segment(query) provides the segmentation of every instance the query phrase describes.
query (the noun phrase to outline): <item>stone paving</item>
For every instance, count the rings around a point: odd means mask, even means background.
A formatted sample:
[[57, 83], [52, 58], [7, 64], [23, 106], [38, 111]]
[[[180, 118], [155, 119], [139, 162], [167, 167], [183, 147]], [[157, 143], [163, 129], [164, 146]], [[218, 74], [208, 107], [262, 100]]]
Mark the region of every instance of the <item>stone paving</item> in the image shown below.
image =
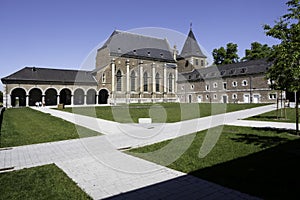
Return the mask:
[[115, 199], [192, 199], [256, 199], [256, 198], [192, 176], [125, 154], [118, 150], [120, 148], [141, 146], [154, 143], [194, 132], [223, 124], [237, 123], [238, 119], [244, 118], [272, 110], [276, 109], [274, 105], [255, 108], [249, 110], [241, 111], [181, 122], [169, 124], [154, 124], [148, 125], [122, 124], [64, 112], [45, 108], [37, 108], [42, 111], [97, 131], [106, 134], [102, 136], [55, 142], [16, 147], [6, 150], [0, 150], [0, 168], [5, 168], [14, 167], [14, 170], [53, 163], [57, 165], [85, 191], [94, 199], [110, 198]]

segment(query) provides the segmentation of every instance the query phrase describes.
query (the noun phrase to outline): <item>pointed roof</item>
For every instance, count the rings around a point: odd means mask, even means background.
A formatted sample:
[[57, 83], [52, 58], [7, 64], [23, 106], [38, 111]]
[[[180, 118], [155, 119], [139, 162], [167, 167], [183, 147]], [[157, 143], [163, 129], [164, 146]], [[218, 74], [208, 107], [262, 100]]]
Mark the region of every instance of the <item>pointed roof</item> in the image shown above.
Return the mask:
[[192, 28], [191, 27], [187, 38], [182, 49], [180, 56], [184, 58], [195, 56], [193, 57], [199, 57], [206, 58], [206, 57], [201, 50], [199, 45], [192, 30]]

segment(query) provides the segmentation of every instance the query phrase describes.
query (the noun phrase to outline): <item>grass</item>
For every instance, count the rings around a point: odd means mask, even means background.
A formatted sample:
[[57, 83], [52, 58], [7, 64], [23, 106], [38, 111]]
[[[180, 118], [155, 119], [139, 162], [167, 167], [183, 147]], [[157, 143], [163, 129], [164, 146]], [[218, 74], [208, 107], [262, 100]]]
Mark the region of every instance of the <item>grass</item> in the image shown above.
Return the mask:
[[212, 134], [216, 134], [220, 131], [223, 131], [217, 143], [208, 155], [203, 158], [199, 158], [199, 151], [206, 135], [207, 131], [203, 131], [172, 140], [163, 142], [140, 148], [131, 150], [126, 153], [160, 164], [168, 163], [166, 161], [182, 150], [184, 145], [191, 141], [191, 144], [176, 161], [169, 164], [168, 167], [226, 186], [252, 195], [268, 199], [292, 199], [300, 195], [298, 188], [300, 184], [300, 173], [299, 169], [300, 149], [300, 139], [286, 131], [245, 127], [223, 126], [225, 128], [217, 127], [210, 130]]
[[34, 110], [30, 108], [18, 108], [16, 109], [8, 109], [4, 112], [2, 125], [1, 132], [0, 143], [1, 141], [0, 147], [7, 147], [24, 145], [40, 143], [57, 141], [71, 139], [75, 139], [80, 137], [84, 137], [100, 135], [100, 133], [91, 130], [83, 127], [74, 125], [74, 124], [41, 112]]
[[65, 108], [64, 111], [77, 113], [80, 114], [99, 118], [112, 121], [116, 121], [122, 123], [137, 123], [139, 118], [147, 118], [151, 117], [154, 123], [162, 123], [166, 122], [169, 123], [192, 119], [202, 117], [209, 116], [214, 114], [218, 114], [251, 108], [261, 106], [267, 104], [217, 104], [219, 103], [211, 104], [204, 103], [198, 104], [190, 104], [168, 103], [162, 103], [160, 104], [136, 104], [102, 107], [83, 107]]
[[12, 172], [0, 173], [0, 199], [6, 200], [8, 199], [13, 200], [36, 199], [62, 199], [60, 200], [67, 199], [91, 199], [88, 195], [81, 190], [66, 174], [55, 165], [51, 164], [52, 165], [46, 165]]
[[[284, 117], [285, 112], [284, 113], [284, 109], [279, 109], [278, 112], [278, 118], [277, 115], [277, 110], [269, 112], [259, 115], [248, 118], [248, 120], [266, 121], [282, 122], [295, 123], [296, 123], [296, 119], [295, 108], [286, 108], [286, 117]], [[281, 117], [282, 115], [283, 117]]]

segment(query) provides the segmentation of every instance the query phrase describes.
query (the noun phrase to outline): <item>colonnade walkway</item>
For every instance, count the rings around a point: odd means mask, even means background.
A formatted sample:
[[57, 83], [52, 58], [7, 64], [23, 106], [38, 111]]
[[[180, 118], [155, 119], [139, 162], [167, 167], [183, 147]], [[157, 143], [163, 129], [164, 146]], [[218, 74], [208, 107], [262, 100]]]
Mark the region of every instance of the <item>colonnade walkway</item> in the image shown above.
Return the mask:
[[[124, 124], [51, 109], [43, 107], [34, 109], [44, 112], [82, 126], [86, 127], [104, 134], [100, 136], [55, 142], [30, 145], [17, 147], [7, 150], [0, 150], [0, 168], [7, 168], [14, 167], [15, 170], [54, 163], [59, 167], [71, 178], [86, 192], [94, 199], [110, 198], [115, 199], [121, 199], [125, 198], [132, 199], [257, 199], [257, 198], [174, 170], [127, 154], [122, 152], [122, 149], [147, 145], [188, 134], [225, 124], [232, 124], [239, 123], [241, 119], [276, 109], [276, 105], [269, 105], [260, 107], [196, 119], [174, 123], [156, 124]], [[210, 133], [208, 131], [206, 136], [209, 141], [208, 149], [210, 150], [212, 142], [216, 140], [216, 133]], [[171, 161], [166, 155], [162, 157], [166, 165]], [[183, 152], [178, 152], [178, 156]]]

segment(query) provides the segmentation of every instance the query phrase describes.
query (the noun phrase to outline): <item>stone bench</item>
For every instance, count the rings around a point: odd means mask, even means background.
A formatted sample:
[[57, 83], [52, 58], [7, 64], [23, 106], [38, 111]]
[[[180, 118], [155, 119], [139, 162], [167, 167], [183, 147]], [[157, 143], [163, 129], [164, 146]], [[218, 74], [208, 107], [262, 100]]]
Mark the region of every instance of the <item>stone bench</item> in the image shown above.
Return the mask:
[[152, 119], [150, 118], [139, 118], [138, 121], [139, 124], [151, 124], [152, 123]]

